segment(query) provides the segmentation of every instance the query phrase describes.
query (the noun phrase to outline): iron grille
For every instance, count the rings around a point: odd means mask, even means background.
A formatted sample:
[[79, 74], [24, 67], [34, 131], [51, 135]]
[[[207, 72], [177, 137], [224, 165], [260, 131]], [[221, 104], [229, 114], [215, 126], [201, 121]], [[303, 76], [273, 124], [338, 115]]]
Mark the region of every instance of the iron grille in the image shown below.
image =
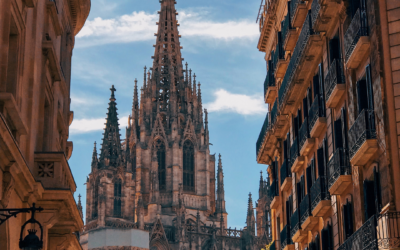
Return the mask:
[[264, 96], [266, 96], [267, 92], [269, 87], [275, 86], [275, 78], [272, 70], [269, 70], [265, 79], [264, 84]]
[[325, 117], [323, 107], [324, 106], [320, 105], [320, 98], [316, 97], [310, 108], [309, 113], [309, 118], [308, 116], [309, 124], [309, 130], [311, 131], [314, 127], [318, 118], [323, 117]]
[[311, 188], [310, 194], [311, 198], [311, 211], [313, 211], [319, 203], [323, 200], [330, 200], [330, 196], [327, 187], [326, 177], [324, 176], [320, 176], [314, 183]]
[[293, 24], [294, 17], [297, 11], [298, 5], [301, 4], [305, 4], [305, 2], [300, 0], [292, 0], [291, 3], [290, 19]]
[[311, 7], [311, 16], [312, 26], [313, 28], [315, 24], [319, 14], [321, 7], [320, 2], [319, 4], [320, 0], [313, 0]]
[[278, 105], [276, 100], [271, 111], [271, 116], [270, 121], [271, 127], [274, 126], [275, 122], [276, 122], [276, 118], [278, 113]]
[[291, 167], [296, 160], [298, 156], [299, 157], [300, 153], [299, 155], [298, 139], [296, 138], [295, 138], [292, 145], [290, 149], [290, 159]]
[[300, 223], [303, 224], [306, 220], [308, 217], [312, 216], [311, 211], [310, 196], [308, 193], [302, 200], [300, 204]]
[[279, 196], [279, 184], [277, 180], [274, 180], [271, 185], [269, 189], [268, 190], [269, 197], [270, 197], [272, 201], [275, 198], [273, 197]]
[[290, 224], [287, 224], [280, 233], [281, 247], [281, 249], [283, 249], [288, 245], [294, 244], [293, 243], [290, 233]]
[[331, 159], [328, 163], [329, 178], [328, 189], [330, 189], [337, 180], [338, 179], [340, 175], [351, 175], [351, 168], [349, 165], [347, 153], [343, 148], [337, 148], [335, 152]]
[[308, 119], [305, 119], [303, 123], [300, 128], [299, 133], [299, 149], [301, 149], [304, 145], [307, 139], [310, 138], [310, 133], [308, 123]]
[[299, 209], [297, 209], [293, 214], [291, 217], [290, 223], [291, 227], [291, 233], [290, 238], [294, 238], [293, 237], [297, 231], [301, 229], [301, 227], [299, 223]]
[[337, 85], [338, 84], [343, 84], [345, 83], [345, 79], [343, 67], [343, 63], [341, 59], [335, 59], [332, 63], [330, 67], [326, 77], [325, 78], [325, 99], [328, 100], [332, 94], [334, 89]]
[[291, 170], [289, 169], [289, 165], [287, 160], [285, 159], [280, 169], [281, 179], [281, 185], [282, 185], [286, 178], [291, 177]]
[[359, 229], [344, 242], [338, 249], [339, 250], [351, 250], [355, 249], [366, 250], [374, 250], [378, 249], [377, 240], [377, 236], [376, 227], [377, 225], [376, 220], [376, 216], [374, 215]]
[[350, 149], [349, 154], [351, 159], [360, 148], [365, 141], [369, 139], [376, 139], [377, 133], [376, 135], [375, 122], [375, 115], [373, 110], [368, 110], [364, 109], [358, 116], [355, 122], [349, 131], [349, 147]]
[[384, 214], [378, 215], [377, 224], [377, 235], [378, 245], [379, 249], [395, 249], [400, 247], [400, 212], [389, 212]]
[[358, 9], [351, 22], [346, 32], [345, 31], [344, 42], [344, 48], [346, 61], [349, 59], [355, 47], [361, 36], [368, 36], [367, 20], [367, 16], [364, 10]]
[[269, 119], [268, 114], [267, 114], [265, 119], [261, 130], [256, 144], [256, 154], [258, 155], [260, 149], [264, 140], [265, 136], [266, 133], [268, 129]]
[[[296, 45], [290, 61], [285, 75], [282, 82], [281, 86], [278, 92], [279, 103], [280, 107], [283, 104], [292, 81], [301, 59], [304, 49], [306, 46], [308, 42], [309, 38], [312, 33], [312, 31], [310, 27], [310, 21], [309, 23], [310, 14], [308, 14], [306, 20], [303, 25], [299, 38]], [[298, 0], [294, 2], [298, 2], [300, 0]]]

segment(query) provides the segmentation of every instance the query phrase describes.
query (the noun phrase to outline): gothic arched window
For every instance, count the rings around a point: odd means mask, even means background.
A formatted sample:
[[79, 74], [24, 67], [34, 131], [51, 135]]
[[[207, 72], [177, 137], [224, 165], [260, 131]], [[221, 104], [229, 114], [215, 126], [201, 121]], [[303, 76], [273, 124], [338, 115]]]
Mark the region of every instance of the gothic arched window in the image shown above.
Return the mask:
[[183, 187], [184, 191], [194, 191], [194, 146], [193, 144], [190, 140], [186, 140], [183, 146]]
[[121, 208], [122, 190], [122, 183], [121, 179], [117, 179], [114, 184], [114, 217], [121, 217], [122, 213], [121, 212]]
[[166, 149], [164, 144], [162, 140], [161, 139], [157, 139], [154, 143], [154, 150], [156, 150], [157, 154], [158, 168], [159, 188], [159, 190], [165, 190], [166, 188]]
[[100, 187], [99, 183], [100, 183], [98, 178], [95, 182], [95, 184], [93, 186], [92, 193], [93, 199], [92, 214], [92, 219], [97, 219], [98, 215], [98, 191]]

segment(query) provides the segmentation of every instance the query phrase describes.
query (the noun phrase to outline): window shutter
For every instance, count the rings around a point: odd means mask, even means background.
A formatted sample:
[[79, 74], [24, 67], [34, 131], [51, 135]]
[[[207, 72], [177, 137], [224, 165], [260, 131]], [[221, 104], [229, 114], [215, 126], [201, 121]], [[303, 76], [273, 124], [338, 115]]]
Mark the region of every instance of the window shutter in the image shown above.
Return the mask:
[[293, 129], [294, 127], [294, 132], [293, 130], [294, 134], [294, 138], [297, 138], [298, 134], [298, 119], [299, 117], [298, 116], [294, 118], [294, 122], [293, 122], [294, 124]]
[[307, 192], [309, 195], [312, 185], [312, 173], [311, 164], [308, 168], [307, 166], [306, 172], [307, 184]]
[[341, 109], [341, 113], [342, 129], [342, 138], [343, 146], [344, 148], [348, 148], [347, 130], [347, 119], [346, 110], [344, 107]]
[[320, 109], [321, 115], [325, 116], [325, 97], [324, 80], [323, 67], [323, 63], [320, 63], [319, 65], [319, 69], [318, 73], [319, 79], [320, 104]]
[[288, 142], [286, 139], [283, 143], [283, 150], [284, 160], [288, 159]]
[[382, 208], [381, 195], [381, 189], [380, 178], [380, 174], [375, 166], [374, 171], [374, 182], [375, 200], [376, 212], [378, 213], [380, 212]]
[[314, 184], [317, 178], [316, 165], [315, 155], [314, 157], [311, 161], [311, 169], [312, 177], [312, 181]]
[[280, 59], [284, 57], [283, 43], [282, 38], [282, 33], [280, 32], [278, 32], [278, 46], [276, 46], [280, 49], [278, 50], [279, 52], [279, 57]]
[[333, 250], [333, 236], [332, 227], [329, 223], [327, 226], [327, 232], [328, 244], [328, 248], [329, 250]]
[[364, 212], [365, 220], [368, 220], [369, 219], [368, 206], [368, 180], [364, 180], [363, 185], [364, 201]]
[[287, 226], [290, 225], [290, 216], [291, 218], [290, 209], [290, 197], [286, 202], [286, 218]]
[[343, 147], [342, 134], [342, 124], [341, 119], [339, 119], [334, 122], [334, 129], [335, 135], [334, 133], [335, 141], [335, 149], [341, 148]]
[[301, 201], [301, 196], [302, 198], [301, 194], [302, 190], [301, 192], [301, 181], [296, 184], [297, 188], [296, 192], [297, 191], [296, 195], [297, 193], [297, 209], [299, 209]]
[[320, 83], [319, 78], [320, 78], [319, 74], [316, 74], [313, 78], [313, 84], [314, 98], [318, 98], [320, 94]]
[[361, 80], [357, 82], [357, 98], [358, 110], [358, 114], [360, 114], [361, 113], [363, 109], [368, 109], [368, 98], [369, 100], [367, 89], [367, 81], [365, 80]]
[[368, 109], [373, 110], [374, 110], [374, 103], [373, 88], [372, 83], [371, 70], [371, 66], [369, 63], [366, 68], [366, 86], [368, 102]]
[[317, 151], [318, 170], [318, 173], [319, 177], [324, 176], [325, 176], [325, 165], [324, 152], [323, 148], [319, 148]]
[[301, 177], [301, 200], [303, 200], [305, 196], [305, 187], [306, 189], [305, 183], [305, 179], [304, 175], [302, 176]]
[[[332, 64], [335, 59], [339, 59], [340, 57], [340, 48], [339, 39], [338, 37], [334, 37], [329, 41], [330, 55], [330, 63]], [[338, 61], [337, 63], [339, 63]]]
[[310, 87], [309, 86], [307, 93], [307, 114], [313, 102], [312, 88]]
[[307, 119], [308, 115], [308, 99], [306, 96], [303, 100], [303, 113], [304, 119]]
[[298, 128], [299, 130], [302, 123], [302, 120], [301, 109], [298, 110], [298, 116], [297, 114], [298, 118]]

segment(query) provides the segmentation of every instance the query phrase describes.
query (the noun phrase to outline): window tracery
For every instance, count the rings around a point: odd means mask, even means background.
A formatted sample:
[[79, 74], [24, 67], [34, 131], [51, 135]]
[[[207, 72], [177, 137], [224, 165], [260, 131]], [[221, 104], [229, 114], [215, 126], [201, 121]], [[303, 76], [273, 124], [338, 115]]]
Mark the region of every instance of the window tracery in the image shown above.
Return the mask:
[[158, 139], [154, 142], [154, 146], [153, 150], [156, 150], [157, 154], [158, 168], [159, 188], [159, 190], [165, 190], [166, 188], [166, 150], [164, 142], [160, 139]]
[[183, 187], [184, 191], [189, 191], [193, 192], [194, 190], [194, 147], [193, 143], [189, 140], [186, 140], [183, 146]]
[[117, 217], [121, 217], [122, 213], [121, 212], [121, 208], [122, 190], [122, 183], [121, 179], [117, 179], [114, 183], [114, 216]]

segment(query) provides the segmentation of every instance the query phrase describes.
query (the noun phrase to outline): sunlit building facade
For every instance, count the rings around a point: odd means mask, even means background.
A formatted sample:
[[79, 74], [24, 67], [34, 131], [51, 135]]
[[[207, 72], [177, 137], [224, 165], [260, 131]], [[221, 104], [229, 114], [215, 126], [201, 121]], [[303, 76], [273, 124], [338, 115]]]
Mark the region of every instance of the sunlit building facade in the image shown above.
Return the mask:
[[264, 84], [264, 97], [269, 110], [256, 145], [257, 163], [268, 165], [272, 236], [274, 242], [269, 249], [398, 249], [400, 245], [399, 217], [400, 205], [400, 168], [399, 164], [400, 100], [400, 1], [390, 0], [312, 0], [308, 1], [266, 0], [261, 3], [258, 20], [260, 31], [258, 49], [265, 54], [267, 72]]

